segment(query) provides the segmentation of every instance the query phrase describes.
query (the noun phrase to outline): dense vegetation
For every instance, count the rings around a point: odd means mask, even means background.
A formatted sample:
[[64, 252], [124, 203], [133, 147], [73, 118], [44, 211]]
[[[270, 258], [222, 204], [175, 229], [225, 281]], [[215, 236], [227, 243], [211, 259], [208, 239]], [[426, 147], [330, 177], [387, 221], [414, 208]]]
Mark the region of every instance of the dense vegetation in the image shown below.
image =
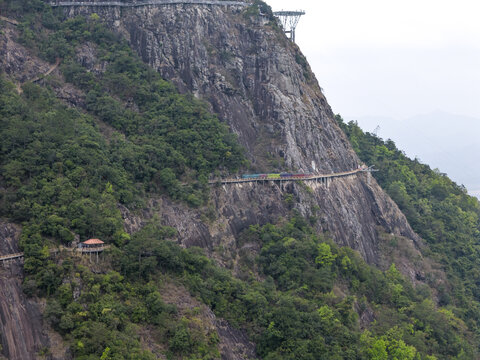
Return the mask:
[[[56, 56], [62, 56], [62, 70], [66, 79], [85, 91], [86, 114], [68, 107], [58, 101], [52, 90], [29, 83], [24, 84], [21, 96], [5, 78], [0, 78], [0, 131], [2, 135], [1, 151], [0, 216], [7, 216], [16, 222], [25, 222], [21, 245], [26, 253], [26, 271], [35, 276], [38, 286], [47, 290], [50, 286], [44, 277], [55, 277], [55, 271], [48, 272], [44, 263], [46, 239], [53, 238], [65, 244], [71, 243], [77, 233], [83, 240], [94, 235], [120, 246], [127, 237], [123, 232], [122, 220], [117, 206], [119, 202], [134, 208], [146, 192], [164, 192], [174, 199], [184, 200], [194, 207], [204, 204], [208, 198], [207, 176], [215, 169], [226, 170], [236, 169], [244, 159], [234, 137], [216, 117], [208, 113], [204, 105], [188, 96], [178, 94], [172, 85], [163, 80], [135, 56], [127, 45], [106, 29], [95, 16], [61, 22], [42, 1], [2, 1], [2, 8], [24, 20], [21, 26], [21, 40], [40, 56], [53, 61]], [[81, 46], [91, 46], [97, 54], [92, 60], [91, 67], [101, 62], [106, 71], [91, 71], [80, 64], [75, 54]], [[107, 139], [99, 131], [99, 125], [109, 124], [114, 129]]]
[[[212, 171], [233, 171], [243, 162], [243, 156], [235, 138], [216, 117], [208, 113], [205, 105], [189, 96], [180, 95], [173, 87], [140, 61], [124, 42], [110, 32], [98, 21], [98, 17], [79, 18], [64, 22], [42, 1], [0, 1], [1, 13], [20, 20], [20, 41], [39, 56], [51, 62], [61, 57], [61, 69], [66, 79], [85, 92], [84, 109], [69, 108], [58, 100], [52, 90], [59, 86], [57, 78], [46, 78], [43, 87], [30, 83], [22, 84], [22, 94], [17, 93], [16, 87], [0, 73], [0, 216], [22, 224], [21, 247], [25, 254], [25, 274], [24, 289], [27, 294], [49, 297], [46, 315], [54, 327], [72, 341], [74, 354], [79, 358], [99, 358], [104, 352], [104, 358], [152, 358], [140, 346], [133, 323], [159, 321], [153, 313], [122, 315], [120, 319], [109, 317], [104, 308], [99, 315], [88, 305], [88, 318], [79, 304], [130, 302], [127, 312], [139, 302], [152, 300], [151, 290], [129, 283], [125, 289], [110, 286], [107, 292], [98, 284], [112, 278], [118, 282], [118, 277], [108, 275], [96, 277], [87, 269], [67, 258], [60, 263], [50, 258], [49, 247], [71, 243], [78, 234], [80, 241], [95, 236], [121, 247], [130, 239], [124, 231], [118, 202], [133, 208], [139, 206], [148, 193], [163, 193], [194, 206], [201, 206], [208, 200], [207, 179]], [[182, 321], [168, 305], [167, 310], [171, 325], [161, 323], [168, 339], [173, 339], [166, 352], [182, 355], [179, 337], [186, 331], [188, 320]], [[90, 46], [96, 54], [89, 66], [101, 65], [105, 71], [96, 71], [82, 66], [76, 54], [82, 46]], [[190, 346], [192, 358], [200, 358], [207, 353], [218, 354], [214, 337], [198, 344], [199, 356], [195, 357], [195, 339]], [[66, 289], [73, 289], [67, 282], [79, 280], [82, 284], [82, 297], [70, 305], [66, 299], [73, 299]], [[189, 327], [190, 336], [202, 338], [194, 327]], [[115, 322], [115, 330], [108, 328], [110, 321]], [[98, 345], [107, 342], [108, 348]]]
[[[182, 199], [198, 207], [205, 199], [206, 180], [213, 170], [221, 168], [232, 170], [239, 168], [243, 158], [234, 137], [218, 119], [207, 111], [205, 105], [191, 97], [178, 94], [172, 85], [160, 78], [158, 74], [139, 60], [126, 43], [105, 28], [95, 14], [87, 19], [82, 17], [61, 22], [41, 1], [25, 1], [9, 5], [17, 9], [22, 2], [26, 9], [41, 7], [37, 11], [24, 16], [21, 39], [23, 43], [36, 51], [38, 55], [53, 63], [57, 57], [62, 61], [61, 69], [66, 79], [82, 89], [86, 95], [85, 101], [88, 112], [117, 130], [112, 136], [112, 155], [117, 163], [122, 164], [124, 169], [134, 176], [133, 181], [147, 190], [163, 190], [175, 199]], [[121, 200], [128, 203], [132, 197], [128, 194], [122, 194]], [[94, 54], [82, 59], [82, 50]], [[180, 179], [194, 185], [181, 187]]]
[[[302, 217], [293, 215], [292, 220], [279, 225], [253, 226], [240, 237], [241, 243], [254, 242], [260, 245], [259, 257], [244, 255], [241, 261], [241, 274], [236, 279], [229, 270], [220, 268], [199, 249], [183, 249], [169, 239], [175, 236], [175, 229], [158, 226], [153, 222], [134, 235], [122, 249], [115, 249], [109, 255], [112, 269], [104, 275], [94, 273], [67, 254], [62, 264], [57, 266], [62, 277], [69, 280], [51, 290], [45, 317], [70, 343], [77, 359], [95, 359], [105, 353], [113, 359], [151, 359], [151, 352], [142, 349], [139, 343], [140, 328], [154, 328], [157, 342], [166, 344], [164, 352], [171, 358], [198, 359], [218, 359], [218, 338], [215, 332], [202, 331], [195, 316], [179, 316], [176, 306], [164, 303], [162, 287], [169, 282], [184, 286], [211, 308], [216, 314], [245, 329], [256, 343], [258, 354], [264, 359], [393, 359], [401, 360], [464, 359], [475, 358], [475, 351], [466, 340], [470, 338], [466, 325], [445, 307], [437, 310], [426, 288], [415, 289], [392, 265], [386, 273], [366, 264], [357, 253], [348, 248], [340, 248], [321, 236], [316, 235]], [[366, 331], [360, 326], [359, 317], [375, 313], [375, 320]], [[259, 280], [253, 270], [264, 280]]]
[[[468, 359], [478, 358], [473, 330], [477, 321], [473, 250], [478, 239], [478, 204], [441, 174], [432, 174], [422, 165], [418, 174], [394, 147], [372, 138], [353, 126], [341, 123], [364, 161], [397, 170], [381, 181], [410, 216], [415, 227], [431, 244], [431, 253], [444, 263], [452, 277], [462, 281], [453, 288], [439, 289], [441, 307], [437, 307], [427, 286], [414, 287], [397, 270], [393, 263], [386, 273], [366, 264], [353, 250], [336, 246], [327, 237], [315, 233], [303, 218], [294, 213], [278, 224], [252, 227], [238, 238], [239, 247], [252, 242], [260, 246], [259, 254], [241, 253], [237, 276], [208, 259], [200, 249], [183, 249], [174, 242], [176, 230], [160, 226], [155, 219], [132, 237], [124, 233], [118, 203], [135, 207], [150, 193], [162, 193], [196, 207], [206, 202], [206, 180], [212, 171], [232, 171], [243, 163], [242, 152], [226, 128], [196, 100], [181, 94], [138, 59], [123, 41], [106, 29], [96, 16], [61, 21], [52, 9], [39, 0], [0, 0], [1, 12], [20, 20], [21, 41], [39, 56], [53, 63], [60, 56], [63, 77], [85, 93], [84, 110], [70, 108], [58, 101], [52, 91], [58, 79], [46, 78], [41, 86], [25, 83], [20, 95], [5, 76], [0, 76], [0, 216], [22, 224], [21, 246], [25, 253], [25, 293], [48, 298], [44, 318], [62, 335], [76, 359], [154, 359], [160, 353], [171, 359], [219, 359], [218, 334], [202, 325], [201, 308], [186, 313], [167, 301], [163, 290], [168, 286], [184, 288], [233, 325], [245, 329], [257, 346], [258, 355], [264, 359], [395, 359], [399, 360]], [[82, 240], [95, 235], [114, 245], [94, 271], [82, 259], [66, 252], [53, 259], [48, 246], [71, 243], [76, 234]], [[158, 347], [144, 345], [142, 334], [154, 339]], [[418, 185], [430, 198], [411, 195]], [[86, 48], [95, 56], [86, 58], [81, 55]]]
[[[174, 281], [169, 276], [160, 274], [155, 267], [151, 266], [152, 262], [145, 249], [152, 244], [148, 235], [152, 233], [152, 229], [148, 227], [141, 232], [135, 235], [129, 245], [122, 250], [116, 249], [103, 260], [101, 266], [105, 268], [112, 267], [105, 264], [105, 260], [113, 259], [115, 268], [128, 275], [127, 278], [114, 270], [106, 271], [102, 274], [94, 274], [91, 270], [92, 264], [82, 265], [82, 261], [68, 254], [64, 255], [61, 270], [61, 277], [65, 279], [64, 283], [56, 287], [54, 295], [49, 297], [44, 315], [56, 331], [63, 335], [76, 359], [126, 359], [145, 360], [159, 358], [141, 344], [141, 333], [153, 338], [161, 347], [161, 353], [172, 359], [214, 359], [220, 356], [217, 348], [218, 335], [204, 324], [199, 316], [200, 310], [196, 309], [186, 312], [180, 313], [175, 305], [165, 303], [159, 290], [168, 282]], [[163, 257], [171, 263], [175, 262], [170, 255], [182, 255], [179, 247], [166, 240], [176, 233], [168, 228], [157, 228], [155, 232], [155, 245], [148, 249], [148, 253]], [[138, 276], [121, 268], [132, 268], [129, 257], [136, 249], [135, 262], [138, 269], [138, 275], [144, 271], [150, 271], [149, 276]], [[176, 254], [169, 250], [172, 246], [179, 250]], [[75, 299], [73, 293], [78, 293]]]
[[370, 133], [363, 132], [355, 122], [345, 123], [339, 115], [337, 121], [349, 138], [352, 145], [363, 162], [374, 165], [380, 170], [374, 174], [379, 183], [390, 195], [407, 217], [414, 230], [429, 244], [424, 250], [425, 254], [443, 264], [450, 281], [438, 289], [439, 304], [443, 306], [450, 305], [456, 314], [466, 321], [470, 328], [479, 336], [480, 316], [480, 202], [474, 197], [468, 195], [465, 188], [456, 184], [445, 175], [423, 164], [417, 159], [412, 160], [396, 147], [392, 140], [385, 141]]

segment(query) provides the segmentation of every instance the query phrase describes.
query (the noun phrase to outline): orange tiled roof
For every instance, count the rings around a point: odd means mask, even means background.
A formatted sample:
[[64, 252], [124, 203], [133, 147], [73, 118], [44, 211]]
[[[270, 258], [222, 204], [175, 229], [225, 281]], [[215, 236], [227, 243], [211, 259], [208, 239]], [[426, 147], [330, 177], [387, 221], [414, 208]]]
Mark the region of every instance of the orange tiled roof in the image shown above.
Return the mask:
[[83, 242], [83, 244], [90, 245], [97, 245], [104, 244], [104, 242], [98, 239], [90, 239], [88, 240]]

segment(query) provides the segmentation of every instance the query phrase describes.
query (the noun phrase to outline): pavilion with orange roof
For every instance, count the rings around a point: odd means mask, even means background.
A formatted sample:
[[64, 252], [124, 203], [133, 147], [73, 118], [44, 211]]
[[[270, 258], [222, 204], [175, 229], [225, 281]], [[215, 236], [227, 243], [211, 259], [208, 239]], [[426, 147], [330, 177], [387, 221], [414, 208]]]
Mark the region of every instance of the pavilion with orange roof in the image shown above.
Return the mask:
[[90, 249], [99, 248], [103, 247], [105, 243], [99, 239], [93, 238], [88, 240], [87, 240], [79, 244], [79, 248], [85, 249], [83, 248]]

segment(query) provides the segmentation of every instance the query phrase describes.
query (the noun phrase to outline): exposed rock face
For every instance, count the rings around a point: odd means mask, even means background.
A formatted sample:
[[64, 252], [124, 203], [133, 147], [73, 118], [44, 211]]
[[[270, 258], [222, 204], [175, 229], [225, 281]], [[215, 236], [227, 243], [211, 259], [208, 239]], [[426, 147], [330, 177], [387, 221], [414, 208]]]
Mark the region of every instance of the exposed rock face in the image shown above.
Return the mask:
[[[36, 353], [48, 344], [46, 336], [42, 332], [42, 318], [39, 306], [34, 301], [27, 299], [22, 290], [21, 283], [22, 275], [23, 271], [21, 262], [17, 259], [5, 264], [0, 267], [0, 343], [3, 348], [3, 353], [9, 360], [32, 360], [37, 358]], [[19, 252], [17, 243], [20, 232], [20, 229], [14, 225], [0, 220], [0, 255], [9, 254]]]
[[[38, 358], [37, 353], [46, 347], [52, 350], [52, 340], [48, 331], [43, 322], [41, 304], [34, 299], [27, 298], [22, 289], [23, 269], [22, 260], [17, 259], [4, 264], [0, 264], [0, 344], [2, 348], [0, 352], [0, 360], [3, 354], [8, 360], [31, 360]], [[34, 56], [16, 41], [18, 34], [13, 24], [7, 24], [2, 30], [0, 37], [0, 71], [16, 83], [19, 91], [22, 83], [29, 81], [48, 71], [50, 65]], [[21, 230], [18, 226], [0, 219], [0, 256], [19, 252], [18, 243]], [[78, 105], [78, 91], [71, 86], [57, 87], [57, 95], [71, 105]], [[49, 359], [66, 359], [65, 355], [56, 356], [56, 352], [52, 351]]]
[[[2, 30], [0, 37], [0, 71], [10, 78], [17, 86], [17, 90], [21, 93], [21, 85], [27, 82], [37, 78], [48, 71], [51, 65], [35, 56], [17, 41], [18, 34], [16, 26], [8, 23]], [[84, 107], [83, 93], [70, 84], [64, 83], [59, 83], [52, 87], [56, 94], [57, 98], [64, 101], [67, 105], [75, 107]], [[58, 75], [60, 70], [56, 69], [51, 75]]]
[[191, 296], [185, 288], [167, 282], [162, 289], [162, 294], [165, 302], [175, 304], [178, 310], [179, 316], [185, 316], [189, 317], [189, 313], [193, 311], [197, 312], [201, 320], [202, 327], [202, 331], [207, 334], [212, 331], [216, 331], [219, 339], [219, 349], [221, 354], [222, 360], [250, 360], [257, 359], [255, 351], [255, 345], [248, 338], [245, 332], [234, 328], [226, 321], [216, 317], [212, 310]]
[[[318, 171], [324, 173], [352, 170], [359, 165], [359, 161], [342, 132], [335, 123], [332, 112], [309, 67], [296, 45], [288, 41], [282, 32], [266, 16], [250, 16], [244, 7], [182, 5], [124, 8], [75, 7], [64, 9], [68, 16], [96, 12], [118, 32], [125, 36], [143, 59], [154, 67], [167, 79], [175, 82], [181, 92], [191, 92], [208, 102], [221, 119], [227, 123], [238, 136], [256, 170], [260, 172], [285, 171]], [[204, 224], [199, 213], [165, 200], [158, 210], [167, 224], [178, 228], [184, 245], [199, 245], [210, 249], [217, 244], [234, 245], [236, 235], [251, 224], [273, 221], [288, 214], [289, 209], [282, 200], [286, 192], [292, 193], [298, 201], [295, 206], [305, 216], [316, 215], [319, 219], [317, 226], [319, 231], [328, 231], [338, 243], [359, 250], [366, 260], [378, 264], [378, 226], [386, 232], [404, 236], [418, 242], [418, 237], [412, 230], [403, 215], [391, 200], [369, 176], [362, 174], [353, 177], [334, 180], [327, 185], [309, 184], [310, 190], [299, 184], [278, 185], [250, 184], [225, 186], [214, 190], [215, 207], [218, 218], [213, 225]]]
[[[360, 164], [344, 135], [335, 123], [332, 112], [313, 75], [298, 48], [287, 40], [282, 32], [265, 17], [247, 15], [243, 7], [171, 5], [130, 8], [100, 7], [78, 7], [64, 9], [67, 15], [98, 13], [117, 31], [125, 36], [143, 59], [157, 69], [165, 78], [174, 82], [182, 92], [192, 92], [209, 103], [212, 109], [238, 136], [256, 170], [260, 172], [317, 170], [324, 173], [352, 170]], [[420, 242], [398, 208], [368, 174], [332, 180], [329, 184], [311, 183], [253, 183], [214, 187], [212, 191], [213, 221], [204, 210], [193, 210], [163, 197], [150, 201], [150, 206], [139, 215], [131, 214], [128, 209], [121, 207], [127, 231], [136, 232], [150, 216], [158, 214], [164, 223], [178, 229], [183, 246], [197, 245], [213, 251], [219, 244], [230, 255], [238, 251], [237, 235], [250, 225], [276, 221], [290, 213], [292, 206], [305, 216], [315, 216], [318, 230], [329, 232], [336, 242], [358, 250], [369, 262], [378, 264], [380, 238], [378, 229]], [[25, 298], [20, 285], [21, 271], [17, 265], [0, 271], [0, 318], [3, 352], [11, 359], [35, 359], [35, 353], [48, 342], [43, 334], [39, 307]], [[49, 65], [35, 58], [16, 42], [13, 28], [9, 25], [0, 36], [0, 69], [20, 84], [46, 71]], [[245, 359], [245, 354], [254, 352], [242, 333], [237, 332], [211, 314], [213, 323], [220, 334], [223, 360]], [[16, 251], [17, 230], [12, 224], [0, 223], [0, 254]], [[82, 93], [70, 86], [63, 84], [55, 89], [58, 96], [71, 106], [83, 107]], [[96, 53], [89, 44], [78, 50], [79, 61], [97, 71], [103, 70], [96, 61]], [[234, 347], [235, 339], [246, 340], [244, 350]], [[411, 270], [407, 263], [403, 270], [407, 273]], [[240, 245], [255, 248], [252, 244]], [[294, 201], [285, 201], [290, 196]]]
[[[144, 60], [158, 70], [165, 78], [174, 82], [182, 92], [192, 92], [210, 103], [213, 109], [239, 136], [241, 142], [248, 150], [248, 155], [259, 171], [293, 169], [307, 172], [315, 161], [315, 168], [326, 172], [356, 168], [358, 160], [343, 135], [332, 121], [332, 113], [299, 49], [288, 41], [280, 30], [271, 25], [266, 17], [244, 15], [245, 7], [182, 5], [164, 6], [145, 6], [134, 8], [73, 7], [65, 11], [71, 16], [96, 12], [126, 37]], [[276, 166], [271, 158], [281, 162]]]
[[0, 37], [0, 69], [8, 76], [16, 82], [21, 83], [30, 80], [47, 71], [49, 66], [47, 63], [43, 62], [34, 61], [27, 50], [16, 41], [16, 30], [15, 26], [7, 24], [5, 27], [2, 27], [2, 33]]

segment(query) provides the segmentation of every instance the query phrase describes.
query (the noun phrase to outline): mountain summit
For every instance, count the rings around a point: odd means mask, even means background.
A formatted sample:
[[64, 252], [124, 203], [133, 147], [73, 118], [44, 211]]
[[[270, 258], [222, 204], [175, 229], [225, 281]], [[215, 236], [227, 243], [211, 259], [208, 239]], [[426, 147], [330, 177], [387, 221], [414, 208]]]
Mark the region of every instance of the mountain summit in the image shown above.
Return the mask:
[[[450, 263], [437, 256], [445, 232], [456, 225], [466, 254], [461, 272], [470, 265], [475, 233], [464, 230], [476, 226], [478, 206], [446, 180], [429, 192], [458, 203], [459, 221], [435, 220], [436, 228], [424, 230], [432, 244], [426, 244], [414, 231], [397, 204], [384, 192], [357, 154], [375, 156], [379, 163], [398, 153], [335, 117], [300, 49], [289, 40], [265, 2], [199, 1], [43, 2], [38, 0], [0, 1], [3, 17], [0, 38], [0, 108], [2, 141], [0, 188], [0, 255], [18, 254], [21, 259], [0, 272], [0, 312], [2, 353], [10, 359], [363, 359], [382, 358], [425, 359], [474, 357], [476, 318], [470, 316], [468, 302], [476, 304], [470, 283], [454, 288], [447, 275]], [[108, 245], [85, 249], [82, 244], [92, 237]], [[394, 196], [408, 192], [404, 184], [394, 180]], [[436, 209], [418, 200], [425, 215], [429, 220]], [[396, 164], [377, 176], [382, 182], [396, 170]], [[411, 175], [406, 164], [399, 173]], [[419, 183], [412, 180], [412, 192]]]

